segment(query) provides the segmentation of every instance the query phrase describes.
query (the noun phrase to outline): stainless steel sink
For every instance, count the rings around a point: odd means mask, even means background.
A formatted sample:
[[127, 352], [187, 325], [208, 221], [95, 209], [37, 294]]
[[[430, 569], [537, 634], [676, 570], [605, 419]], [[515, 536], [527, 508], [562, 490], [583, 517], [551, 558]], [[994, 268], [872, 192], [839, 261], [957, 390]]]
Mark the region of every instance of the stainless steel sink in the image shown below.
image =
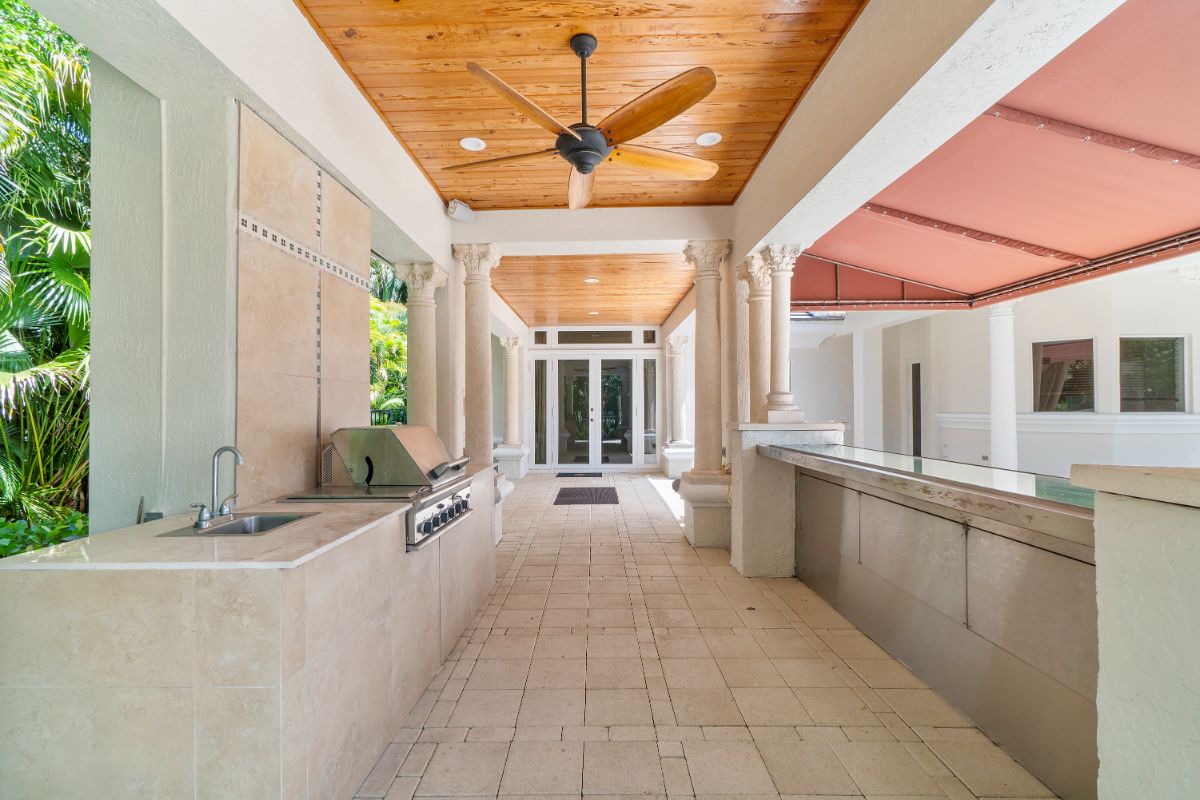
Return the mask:
[[262, 514], [236, 514], [232, 520], [203, 529], [190, 527], [168, 532], [160, 535], [165, 537], [190, 536], [256, 535], [288, 525], [314, 514], [294, 514], [264, 513]]

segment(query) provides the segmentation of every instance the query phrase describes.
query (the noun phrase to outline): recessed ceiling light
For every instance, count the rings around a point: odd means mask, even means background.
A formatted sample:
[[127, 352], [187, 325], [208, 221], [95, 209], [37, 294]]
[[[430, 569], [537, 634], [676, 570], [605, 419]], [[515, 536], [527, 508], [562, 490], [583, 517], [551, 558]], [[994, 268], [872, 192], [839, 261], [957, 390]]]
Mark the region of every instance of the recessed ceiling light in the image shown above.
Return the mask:
[[598, 277], [587, 277], [582, 281], [587, 284], [597, 284], [600, 282]]
[[695, 143], [703, 147], [710, 147], [722, 142], [722, 134], [715, 132], [705, 132], [696, 137]]
[[588, 314], [591, 315], [596, 316], [594, 315], [599, 315], [600, 312], [598, 311], [589, 311]]
[[476, 152], [483, 151], [486, 147], [486, 143], [481, 139], [477, 137], [466, 137], [459, 140], [460, 147], [467, 151]]

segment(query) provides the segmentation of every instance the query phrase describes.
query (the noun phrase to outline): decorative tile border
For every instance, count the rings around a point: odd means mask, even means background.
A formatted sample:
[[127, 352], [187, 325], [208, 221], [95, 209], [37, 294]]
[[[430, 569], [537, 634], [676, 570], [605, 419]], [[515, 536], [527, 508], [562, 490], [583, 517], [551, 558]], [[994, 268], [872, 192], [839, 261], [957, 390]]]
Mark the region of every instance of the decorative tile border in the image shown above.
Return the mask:
[[354, 272], [334, 261], [293, 240], [244, 212], [240, 212], [238, 227], [258, 240], [275, 247], [300, 259], [319, 269], [343, 280], [365, 291], [369, 291], [370, 287], [369, 279]]

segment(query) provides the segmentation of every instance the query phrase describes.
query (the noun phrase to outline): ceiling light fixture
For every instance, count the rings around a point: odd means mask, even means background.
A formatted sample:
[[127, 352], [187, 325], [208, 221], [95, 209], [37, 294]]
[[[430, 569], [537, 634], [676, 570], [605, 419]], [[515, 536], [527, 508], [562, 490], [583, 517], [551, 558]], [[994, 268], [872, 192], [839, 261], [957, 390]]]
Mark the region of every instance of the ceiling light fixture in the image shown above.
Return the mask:
[[589, 311], [588, 314], [594, 316], [599, 315], [600, 311]]
[[723, 136], [718, 132], [706, 132], [698, 135], [695, 141], [697, 145], [704, 147], [710, 147], [722, 142]]
[[587, 277], [582, 281], [586, 284], [597, 284], [600, 282], [598, 277]]
[[459, 144], [462, 149], [473, 152], [483, 151], [486, 147], [486, 142], [478, 137], [465, 137], [460, 139]]

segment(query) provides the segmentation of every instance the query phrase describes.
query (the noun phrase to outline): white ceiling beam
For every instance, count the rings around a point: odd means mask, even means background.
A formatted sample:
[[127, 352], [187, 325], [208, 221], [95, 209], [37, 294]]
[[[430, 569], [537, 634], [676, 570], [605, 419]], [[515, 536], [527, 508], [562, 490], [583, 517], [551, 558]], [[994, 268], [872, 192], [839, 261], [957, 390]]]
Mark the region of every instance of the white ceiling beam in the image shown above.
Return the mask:
[[793, 244], [809, 246], [1009, 92], [1121, 4], [1122, 0], [962, 0], [871, 0], [785, 125], [734, 207], [734, 261], [763, 244]]

